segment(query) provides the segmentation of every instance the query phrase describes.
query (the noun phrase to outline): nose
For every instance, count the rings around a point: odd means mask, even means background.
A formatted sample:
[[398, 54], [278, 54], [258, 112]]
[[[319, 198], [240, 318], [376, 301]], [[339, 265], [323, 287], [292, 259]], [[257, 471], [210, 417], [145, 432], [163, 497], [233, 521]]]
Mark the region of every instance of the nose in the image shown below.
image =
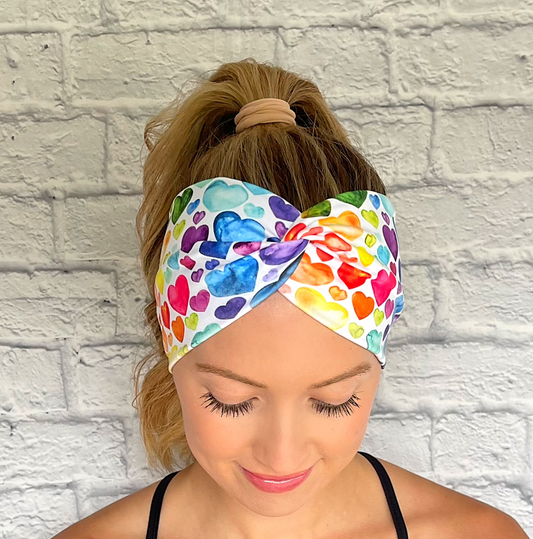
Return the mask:
[[306, 422], [302, 419], [301, 410], [296, 412], [295, 407], [278, 405], [271, 410], [265, 417], [258, 427], [254, 442], [254, 455], [258, 463], [262, 463], [262, 468], [254, 471], [268, 475], [287, 476], [308, 469], [313, 463], [309, 460], [310, 438]]

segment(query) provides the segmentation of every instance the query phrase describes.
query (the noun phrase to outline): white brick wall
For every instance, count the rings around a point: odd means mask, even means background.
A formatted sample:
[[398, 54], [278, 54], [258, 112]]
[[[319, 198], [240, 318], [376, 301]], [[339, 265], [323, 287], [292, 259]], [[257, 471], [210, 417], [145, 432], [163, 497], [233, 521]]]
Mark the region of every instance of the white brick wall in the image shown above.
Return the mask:
[[46, 539], [85, 516], [159, 478], [148, 474], [132, 405], [131, 370], [144, 351], [141, 336], [142, 283], [138, 266], [134, 219], [141, 195], [142, 129], [147, 118], [182, 89], [187, 91], [199, 75], [225, 62], [252, 56], [313, 77], [355, 142], [358, 138], [384, 179], [399, 216], [398, 227], [402, 246], [406, 309], [389, 340], [389, 360], [362, 449], [510, 513], [530, 535], [533, 531], [533, 120], [533, 0], [364, 0], [341, 2], [330, 0], [206, 0], [190, 4], [171, 0], [0, 0], [0, 369], [0, 538]]

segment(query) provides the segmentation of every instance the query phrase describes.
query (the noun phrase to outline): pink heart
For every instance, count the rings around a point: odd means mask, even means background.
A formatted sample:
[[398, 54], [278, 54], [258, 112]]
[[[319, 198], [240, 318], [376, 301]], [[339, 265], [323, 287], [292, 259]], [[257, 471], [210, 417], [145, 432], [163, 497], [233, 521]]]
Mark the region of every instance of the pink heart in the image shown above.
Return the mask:
[[179, 275], [176, 282], [176, 286], [170, 285], [168, 289], [168, 300], [172, 308], [180, 314], [186, 316], [190, 293], [189, 290], [188, 281], [184, 275]]
[[260, 249], [262, 244], [259, 240], [255, 242], [239, 242], [234, 245], [234, 251], [238, 254], [242, 256], [248, 255]]
[[396, 285], [396, 278], [393, 273], [387, 274], [386, 270], [382, 269], [379, 272], [376, 278], [371, 281], [372, 288], [373, 290], [377, 305], [380, 306], [389, 296], [392, 290]]
[[390, 264], [390, 268], [393, 274], [394, 273], [396, 276], [396, 266], [394, 262], [391, 262]]
[[184, 265], [186, 268], [190, 270], [195, 266], [196, 262], [187, 255], [185, 257], [180, 260], [180, 263]]
[[193, 310], [199, 312], [204, 312], [209, 304], [210, 296], [209, 292], [206, 290], [201, 290], [196, 296], [192, 296], [190, 300], [190, 305]]

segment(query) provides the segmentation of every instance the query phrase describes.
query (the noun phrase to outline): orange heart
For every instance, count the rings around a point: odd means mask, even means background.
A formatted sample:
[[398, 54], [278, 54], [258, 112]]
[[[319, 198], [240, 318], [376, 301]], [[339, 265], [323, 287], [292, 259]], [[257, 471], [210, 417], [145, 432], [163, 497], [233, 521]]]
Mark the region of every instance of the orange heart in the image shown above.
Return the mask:
[[319, 220], [319, 223], [328, 227], [342, 235], [350, 241], [359, 238], [363, 233], [363, 231], [359, 217], [351, 211], [344, 211], [337, 217], [332, 217], [332, 216]]
[[179, 315], [176, 320], [172, 322], [172, 331], [173, 333], [180, 342], [183, 342], [185, 328], [183, 320]]
[[347, 298], [347, 293], [346, 291], [341, 289], [337, 286], [333, 286], [329, 288], [329, 290], [330, 294], [335, 301], [338, 301], [343, 300]]
[[355, 312], [360, 321], [370, 315], [373, 311], [374, 305], [374, 300], [372, 297], [368, 297], [362, 292], [359, 291], [352, 295], [352, 301]]
[[318, 262], [316, 263], [312, 263], [309, 255], [305, 251], [303, 256], [295, 271], [293, 273], [290, 278], [301, 283], [317, 286], [329, 283], [334, 280], [334, 275], [329, 265]]
[[332, 251], [349, 251], [352, 249], [352, 245], [344, 240], [334, 233], [327, 233], [323, 241], [321, 240], [312, 240], [312, 242], [315, 246], [317, 244], [324, 245]]

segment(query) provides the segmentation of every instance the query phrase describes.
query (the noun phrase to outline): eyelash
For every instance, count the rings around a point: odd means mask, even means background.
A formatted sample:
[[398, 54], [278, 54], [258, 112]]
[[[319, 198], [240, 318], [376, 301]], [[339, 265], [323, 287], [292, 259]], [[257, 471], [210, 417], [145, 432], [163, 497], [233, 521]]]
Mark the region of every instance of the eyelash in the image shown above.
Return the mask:
[[[232, 414], [234, 418], [245, 413], [249, 413], [254, 408], [251, 400], [234, 405], [228, 405], [219, 401], [209, 392], [201, 396], [209, 403], [204, 408], [212, 407], [212, 411], [221, 410], [221, 416]], [[360, 408], [356, 401], [361, 399], [354, 393], [347, 402], [337, 405], [333, 405], [316, 400], [313, 406], [318, 413], [326, 414], [329, 418], [332, 414], [336, 417], [345, 414], [350, 415], [355, 407]]]

